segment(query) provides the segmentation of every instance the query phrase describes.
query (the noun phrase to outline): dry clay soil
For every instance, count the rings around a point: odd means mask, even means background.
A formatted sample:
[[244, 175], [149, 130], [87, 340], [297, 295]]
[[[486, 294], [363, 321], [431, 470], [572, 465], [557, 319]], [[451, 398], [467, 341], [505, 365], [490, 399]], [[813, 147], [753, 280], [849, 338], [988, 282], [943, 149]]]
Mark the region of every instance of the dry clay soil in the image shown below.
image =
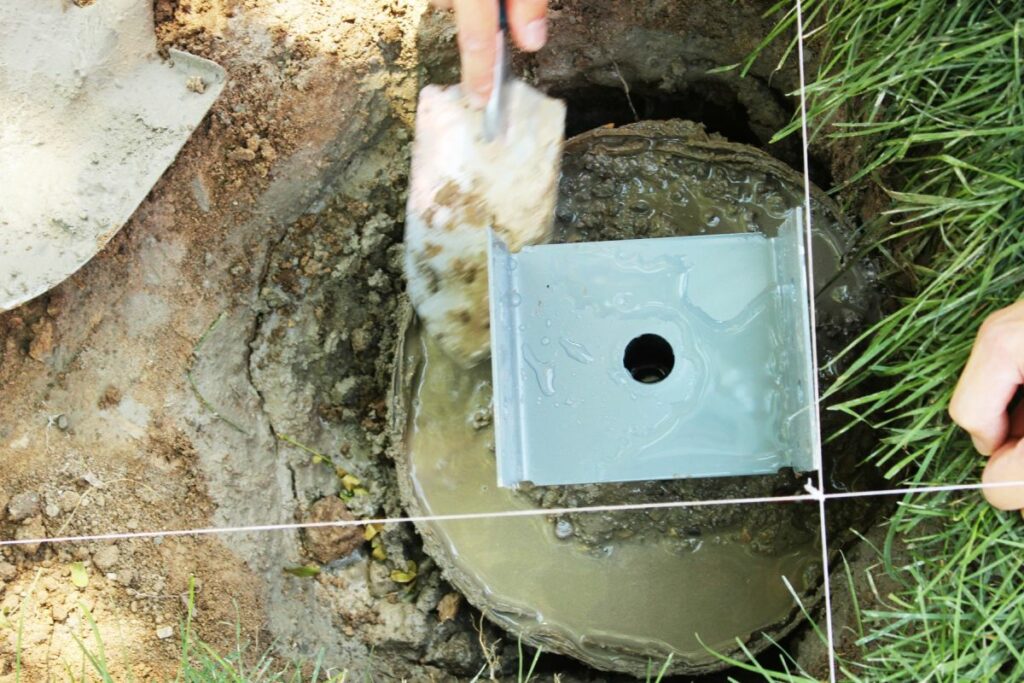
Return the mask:
[[[456, 80], [456, 54], [451, 17], [402, 0], [157, 0], [154, 9], [158, 42], [214, 59], [230, 74], [225, 91], [175, 162], [132, 218], [95, 259], [50, 293], [0, 318], [0, 538], [19, 538], [284, 523], [314, 519], [402, 514], [386, 452], [386, 396], [401, 292], [400, 243], [415, 95], [423, 83]], [[475, 674], [491, 650], [491, 664], [515, 664], [515, 644], [485, 624], [445, 585], [409, 528], [385, 528], [373, 546], [360, 534], [239, 533], [3, 547], [0, 559], [0, 680], [12, 679], [18, 649], [23, 680], [61, 679], [84, 662], [79, 644], [98, 646], [82, 607], [94, 618], [112, 669], [147, 680], [174, 675], [190, 577], [196, 577], [193, 624], [199, 636], [224, 652], [236, 646], [235, 625], [253, 655], [274, 643], [286, 656], [326, 652], [326, 665], [390, 677], [434, 679]], [[552, 91], [599, 87], [602, 97], [633, 80], [636, 94], [683, 91], [709, 67], [741, 60], [770, 26], [755, 2], [565, 2], [552, 2], [551, 45], [538, 57], [517, 57], [517, 70]], [[747, 107], [752, 134], [763, 143], [789, 114], [760, 90], [739, 88], [738, 107]], [[338, 506], [339, 476], [311, 453], [325, 454], [359, 480], [349, 504]], [[314, 578], [292, 576], [282, 569], [312, 562], [331, 567]], [[755, 68], [754, 83], [765, 83], [778, 55], [773, 52]], [[71, 582], [71, 566], [79, 561], [89, 575], [84, 588]], [[402, 581], [410, 559], [419, 563], [414, 589]], [[773, 87], [792, 90], [793, 73], [780, 72]]]

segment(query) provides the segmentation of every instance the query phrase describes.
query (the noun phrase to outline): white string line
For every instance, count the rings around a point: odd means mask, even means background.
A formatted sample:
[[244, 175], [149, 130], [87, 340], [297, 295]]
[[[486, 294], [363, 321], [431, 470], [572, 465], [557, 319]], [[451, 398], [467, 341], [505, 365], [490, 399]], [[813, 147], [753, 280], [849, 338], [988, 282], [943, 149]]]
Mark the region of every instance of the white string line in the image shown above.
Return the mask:
[[1007, 488], [1020, 487], [1024, 486], [1024, 480], [1014, 480], [1016, 481], [966, 484], [934, 485], [860, 491], [835, 492], [823, 494], [826, 499], [846, 499], [862, 497], [895, 496], [904, 495], [929, 494], [948, 492], [978, 491]]
[[822, 562], [823, 598], [825, 612], [827, 647], [830, 683], [836, 683], [836, 667], [834, 646], [833, 623], [830, 575], [831, 570], [830, 566], [826, 517], [826, 500], [823, 494], [818, 499], [819, 522]]
[[398, 524], [473, 520], [478, 519], [513, 518], [543, 516], [554, 516], [576, 513], [580, 514], [615, 511], [638, 511], [675, 508], [772, 503], [809, 502], [817, 499], [812, 493], [783, 496], [737, 498], [700, 501], [672, 501], [644, 503], [550, 508], [535, 508], [489, 512], [389, 517], [366, 519], [340, 520], [313, 522], [293, 522], [272, 524], [130, 532], [62, 536], [47, 538], [0, 540], [0, 547], [48, 542], [52, 543], [119, 540], [165, 536], [177, 536], [296, 530], [315, 528]]
[[811, 336], [812, 371], [813, 407], [817, 429], [813, 430], [812, 443], [817, 458], [821, 545], [823, 568], [823, 581], [826, 633], [830, 683], [836, 683], [836, 672], [830, 578], [826, 524], [825, 525], [824, 470], [821, 454], [819, 386], [817, 370], [818, 361], [816, 334], [815, 283], [814, 278], [811, 197], [809, 171], [809, 144], [806, 99], [806, 79], [804, 59], [804, 32], [802, 12], [802, 0], [796, 0], [796, 18], [800, 116], [801, 124], [801, 145], [803, 169], [805, 230], [807, 275], [809, 299], [808, 307]]
[[818, 490], [825, 491], [820, 430], [820, 390], [818, 373], [819, 363], [817, 348], [816, 301], [813, 249], [813, 233], [809, 168], [809, 145], [806, 108], [802, 10], [801, 0], [796, 1], [797, 18], [799, 89], [804, 200], [803, 204], [806, 276], [808, 297], [807, 303], [810, 332], [810, 351], [812, 360], [811, 387], [812, 400], [809, 406], [813, 411], [812, 449], [815, 463], [818, 467]]
[[1024, 480], [1002, 482], [882, 489], [857, 492], [823, 493], [808, 481], [805, 485], [806, 494], [763, 497], [747, 497], [705, 500], [651, 502], [645, 503], [549, 508], [535, 508], [489, 512], [387, 517], [364, 519], [277, 523], [267, 524], [106, 533], [0, 540], [0, 547], [35, 544], [107, 541], [166, 537], [298, 530], [316, 528], [421, 523], [501, 518], [513, 518], [606, 512], [622, 512], [734, 505], [824, 502], [834, 499], [877, 497], [925, 494], [1019, 487], [1024, 487]]

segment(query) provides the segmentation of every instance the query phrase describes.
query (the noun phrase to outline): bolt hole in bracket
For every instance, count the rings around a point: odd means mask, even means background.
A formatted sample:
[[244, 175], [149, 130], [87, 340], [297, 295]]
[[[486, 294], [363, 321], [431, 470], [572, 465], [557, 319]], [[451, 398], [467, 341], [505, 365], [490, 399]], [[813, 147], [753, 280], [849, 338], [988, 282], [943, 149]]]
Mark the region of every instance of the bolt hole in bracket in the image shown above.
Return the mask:
[[670, 344], [661, 336], [654, 334], [642, 334], [629, 342], [625, 348], [623, 364], [635, 381], [647, 384], [657, 383], [667, 378], [674, 366], [674, 352]]
[[788, 466], [802, 472], [817, 470], [820, 464], [805, 234], [800, 211], [795, 209], [774, 237], [752, 233], [527, 246], [514, 255], [492, 231], [488, 249], [492, 363], [499, 486], [585, 484], [700, 477], [769, 474]]

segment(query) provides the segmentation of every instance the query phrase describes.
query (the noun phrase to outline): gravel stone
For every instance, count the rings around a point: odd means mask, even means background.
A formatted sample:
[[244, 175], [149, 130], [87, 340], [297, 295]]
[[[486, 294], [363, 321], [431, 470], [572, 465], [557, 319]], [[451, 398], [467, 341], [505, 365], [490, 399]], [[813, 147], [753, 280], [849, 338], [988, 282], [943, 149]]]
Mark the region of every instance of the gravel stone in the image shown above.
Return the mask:
[[119, 551], [116, 545], [109, 545], [101, 548], [93, 554], [92, 559], [93, 564], [101, 571], [105, 573], [113, 569], [116, 565], [119, 559]]
[[8, 505], [8, 515], [10, 520], [18, 522], [34, 516], [39, 513], [41, 505], [41, 500], [39, 494], [32, 491], [18, 493], [12, 497]]
[[[325, 564], [348, 555], [364, 542], [362, 527], [356, 526], [326, 527], [312, 528], [304, 530], [304, 544], [309, 555], [319, 562]], [[327, 496], [317, 501], [311, 506], [308, 521], [317, 522], [348, 520], [355, 519], [343, 501], [336, 496]]]

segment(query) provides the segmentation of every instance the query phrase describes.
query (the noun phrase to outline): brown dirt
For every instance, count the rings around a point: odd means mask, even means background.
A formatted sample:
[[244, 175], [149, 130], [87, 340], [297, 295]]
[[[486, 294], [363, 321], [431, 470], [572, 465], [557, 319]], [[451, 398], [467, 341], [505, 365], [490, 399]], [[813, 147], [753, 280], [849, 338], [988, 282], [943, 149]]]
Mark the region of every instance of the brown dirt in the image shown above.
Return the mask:
[[[189, 49], [226, 67], [231, 80], [211, 113], [129, 223], [92, 262], [51, 293], [0, 317], [0, 456], [0, 498], [31, 490], [42, 498], [40, 513], [18, 523], [0, 518], [0, 536], [81, 534], [210, 526], [214, 509], [194, 446], [195, 428], [182, 418], [181, 404], [192, 400], [186, 375], [198, 340], [223, 309], [252, 304], [268, 247], [278, 229], [304, 208], [302, 194], [316, 190], [324, 171], [358, 145], [365, 122], [366, 77], [384, 72], [384, 49], [403, 40], [410, 25], [403, 3], [352, 2], [342, 12], [314, 3], [157, 1], [157, 34], [162, 45]], [[12, 672], [18, 620], [23, 616], [22, 677], [34, 681], [64, 674], [63, 662], [81, 664], [81, 655], [70, 634], [90, 640], [77, 604], [90, 605], [115, 670], [128, 664], [140, 679], [163, 678], [175, 669], [178, 625], [190, 574], [199, 581], [195, 622], [199, 635], [227, 651], [233, 646], [233, 623], [238, 620], [245, 640], [266, 642], [266, 590], [256, 573], [232, 551], [228, 537], [117, 541], [117, 560], [103, 572], [95, 568], [104, 544], [84, 543], [3, 548], [0, 599], [9, 622], [0, 623], [0, 675]], [[79, 590], [70, 583], [69, 566], [80, 560], [91, 570], [88, 587]], [[173, 626], [176, 636], [160, 640], [155, 633], [160, 626]], [[291, 12], [290, 21], [277, 15], [282, 7]]]

